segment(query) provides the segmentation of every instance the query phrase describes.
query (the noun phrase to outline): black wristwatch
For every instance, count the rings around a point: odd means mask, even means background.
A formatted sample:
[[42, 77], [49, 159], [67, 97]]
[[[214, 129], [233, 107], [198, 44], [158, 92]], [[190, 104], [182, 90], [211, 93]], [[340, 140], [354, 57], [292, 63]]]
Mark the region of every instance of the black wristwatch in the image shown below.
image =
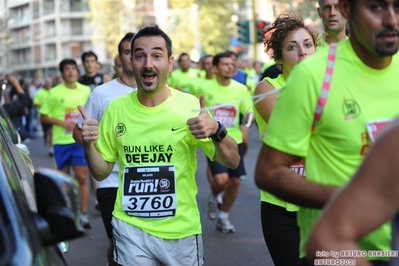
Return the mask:
[[213, 140], [217, 142], [221, 142], [225, 137], [227, 135], [227, 131], [223, 124], [218, 121], [217, 120], [218, 124], [218, 128], [216, 132], [211, 136], [209, 137]]

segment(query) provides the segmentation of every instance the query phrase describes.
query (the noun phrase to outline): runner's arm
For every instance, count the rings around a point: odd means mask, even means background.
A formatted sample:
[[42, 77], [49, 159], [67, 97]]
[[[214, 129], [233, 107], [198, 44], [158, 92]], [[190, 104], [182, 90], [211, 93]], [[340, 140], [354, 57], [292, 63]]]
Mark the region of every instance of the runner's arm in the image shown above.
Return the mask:
[[335, 191], [335, 187], [318, 184], [307, 180], [291, 170], [290, 166], [302, 158], [288, 154], [272, 148], [263, 143], [262, 145], [255, 171], [255, 181], [257, 186], [261, 189], [273, 194], [282, 199], [293, 203], [303, 207], [321, 209]]
[[[82, 134], [83, 143], [85, 158], [91, 174], [92, 174], [97, 181], [101, 181], [108, 177], [111, 173], [114, 166], [115, 162], [109, 162], [105, 161], [101, 154], [95, 147], [95, 141], [85, 141], [85, 131], [83, 131]], [[98, 131], [94, 133], [98, 134]], [[91, 137], [93, 136], [88, 136]]]
[[238, 151], [238, 147], [236, 143], [230, 136], [226, 135], [226, 136], [221, 142], [213, 141], [214, 144], [216, 149], [215, 154], [215, 160], [221, 164], [228, 168], [234, 169], [238, 167], [240, 161], [240, 157]]
[[78, 124], [76, 124], [73, 130], [73, 137], [76, 142], [83, 146], [82, 131], [79, 127]]
[[94, 178], [98, 181], [102, 181], [109, 176], [114, 166], [115, 162], [109, 162], [105, 160], [100, 152], [96, 148], [95, 142], [98, 138], [99, 133], [98, 130], [98, 121], [94, 119], [90, 119], [86, 111], [82, 106], [77, 106], [83, 118], [81, 130], [81, 137], [83, 145], [85, 157], [88, 166], [90, 171]]
[[66, 130], [71, 131], [73, 130], [75, 123], [74, 121], [69, 121], [59, 120], [51, 117], [47, 115], [41, 114], [40, 119], [41, 122], [43, 123], [57, 125], [64, 127]]
[[[187, 124], [193, 136], [194, 136], [198, 139], [208, 138], [216, 133], [219, 127], [219, 123], [211, 117], [209, 113], [206, 109], [204, 95], [201, 95], [199, 101], [200, 101], [201, 111], [197, 117], [191, 118], [187, 121]], [[236, 169], [240, 161], [240, 157], [238, 152], [238, 148], [237, 144], [230, 136], [226, 135], [220, 142], [214, 140], [213, 142], [215, 145], [216, 150], [214, 159], [226, 167]]]

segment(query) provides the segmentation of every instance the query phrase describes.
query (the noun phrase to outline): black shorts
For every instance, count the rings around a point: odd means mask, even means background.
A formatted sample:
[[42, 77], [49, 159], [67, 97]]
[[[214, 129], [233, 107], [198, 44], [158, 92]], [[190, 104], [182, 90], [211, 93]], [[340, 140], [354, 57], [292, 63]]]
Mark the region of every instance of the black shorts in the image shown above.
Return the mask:
[[118, 188], [98, 188], [97, 191], [97, 200], [99, 204], [102, 218], [103, 222], [107, 235], [109, 239], [112, 239], [113, 235], [113, 228], [111, 223], [113, 215], [112, 214], [114, 207]]
[[242, 176], [246, 175], [246, 171], [245, 170], [243, 157], [244, 155], [243, 148], [243, 144], [238, 144], [238, 149], [240, 157], [240, 162], [237, 168], [233, 169], [228, 168], [215, 161], [213, 162], [208, 158], [207, 158], [210, 169], [213, 176], [214, 175], [224, 173], [228, 173], [229, 177], [234, 178], [239, 178]]

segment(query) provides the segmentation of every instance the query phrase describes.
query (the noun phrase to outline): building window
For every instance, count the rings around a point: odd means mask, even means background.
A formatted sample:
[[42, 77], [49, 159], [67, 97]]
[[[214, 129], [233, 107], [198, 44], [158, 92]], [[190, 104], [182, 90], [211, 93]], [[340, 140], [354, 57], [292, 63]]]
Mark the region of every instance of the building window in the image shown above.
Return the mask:
[[88, 11], [89, 9], [87, 3], [87, 1], [79, 0], [70, 0], [70, 11]]
[[40, 46], [36, 46], [34, 49], [34, 56], [35, 64], [40, 64], [41, 62], [41, 48]]
[[45, 60], [48, 61], [52, 61], [56, 60], [56, 45], [54, 44], [48, 44], [50, 45], [46, 45], [45, 50]]
[[41, 32], [40, 23], [34, 23], [33, 27], [34, 33], [34, 41], [40, 41], [42, 39]]
[[71, 57], [75, 59], [79, 59], [81, 55], [83, 46], [81, 42], [72, 42], [71, 41], [70, 46]]
[[55, 11], [55, 5], [53, 0], [44, 0], [43, 3], [43, 14], [45, 15], [49, 14], [53, 14]]
[[56, 36], [55, 25], [55, 21], [48, 21], [50, 22], [45, 22], [45, 29], [44, 34], [46, 39], [55, 37]]
[[40, 17], [39, 6], [39, 0], [38, 2], [37, 0], [33, 2], [33, 16], [34, 20], [35, 18], [39, 18]]
[[74, 36], [79, 36], [83, 35], [83, 20], [81, 19], [72, 19], [71, 22], [71, 35]]

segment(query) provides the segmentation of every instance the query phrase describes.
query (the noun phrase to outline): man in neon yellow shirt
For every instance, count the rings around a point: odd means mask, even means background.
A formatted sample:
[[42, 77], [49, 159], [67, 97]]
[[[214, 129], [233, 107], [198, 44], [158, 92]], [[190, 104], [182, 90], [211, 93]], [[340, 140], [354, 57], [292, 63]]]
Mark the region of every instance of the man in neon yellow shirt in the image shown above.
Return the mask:
[[179, 58], [178, 60], [179, 68], [175, 69], [170, 75], [169, 79], [171, 87], [187, 93], [189, 90], [192, 80], [198, 77], [198, 71], [190, 66], [191, 65], [191, 61], [189, 55], [186, 53], [182, 53]]
[[318, 49], [319, 50], [326, 48], [328, 48], [330, 43], [336, 43], [342, 40], [346, 39], [346, 19], [344, 18], [339, 10], [338, 4], [338, 0], [318, 0], [318, 6], [317, 10], [318, 14], [321, 19], [323, 25], [324, 31], [320, 36], [318, 40], [319, 44]]
[[[349, 22], [351, 34], [348, 39], [338, 43], [328, 97], [322, 113], [321, 119], [313, 132], [311, 131], [327, 65], [328, 50], [323, 50], [304, 60], [293, 69], [285, 87], [281, 91], [275, 107], [269, 121], [268, 131], [261, 149], [255, 173], [255, 180], [259, 188], [274, 194], [280, 198], [299, 205], [298, 222], [300, 229], [300, 258], [306, 257], [305, 244], [309, 233], [322, 208], [336, 190], [347, 182], [363, 159], [364, 155], [371, 144], [372, 133], [367, 128], [393, 118], [399, 114], [399, 98], [398, 81], [399, 57], [397, 53], [399, 44], [399, 18], [396, 1], [386, 0], [370, 5], [367, 0], [352, 1], [348, 0], [339, 0], [339, 7], [342, 14]], [[390, 224], [385, 224], [363, 238], [357, 243], [362, 250], [390, 250]], [[304, 158], [306, 175], [306, 179], [291, 171], [289, 166], [300, 158]], [[369, 260], [382, 262], [390, 260], [385, 257], [370, 257]]]
[[206, 55], [202, 58], [201, 62], [202, 68], [205, 73], [205, 74], [199, 77], [195, 78], [192, 82], [190, 86], [189, 93], [197, 97], [199, 99], [201, 95], [198, 94], [198, 89], [199, 87], [202, 83], [215, 78], [215, 75], [213, 71], [213, 67], [212, 63], [213, 57], [212, 55]]
[[63, 78], [64, 82], [56, 86], [50, 90], [46, 99], [40, 108], [41, 122], [53, 125], [53, 134], [54, 156], [58, 169], [70, 175], [70, 168], [72, 167], [80, 187], [81, 205], [81, 223], [84, 228], [89, 229], [91, 228], [86, 211], [87, 211], [89, 192], [86, 179], [88, 172], [88, 168], [84, 158], [83, 149], [73, 138], [72, 133], [79, 115], [77, 105], [85, 105], [91, 91], [89, 87], [78, 82], [78, 68], [75, 60], [71, 59], [63, 59], [59, 65], [59, 69]]
[[[218, 121], [223, 121], [229, 133], [238, 145], [241, 159], [238, 167], [230, 169], [221, 165], [217, 162], [208, 161], [208, 165], [212, 174], [211, 178], [208, 176], [210, 183], [211, 191], [208, 204], [208, 215], [210, 219], [217, 219], [216, 225], [219, 230], [224, 233], [231, 233], [235, 232], [235, 227], [230, 223], [229, 216], [229, 212], [233, 205], [238, 193], [240, 182], [240, 177], [246, 174], [243, 159], [244, 154], [243, 145], [243, 134], [240, 128], [240, 117], [245, 116], [246, 112], [252, 109], [252, 102], [250, 93], [246, 86], [232, 79], [235, 69], [235, 65], [230, 53], [224, 52], [215, 55], [213, 59], [213, 65], [216, 78], [201, 84], [198, 90], [198, 95], [204, 95], [207, 103], [215, 109], [211, 112]], [[223, 201], [219, 213], [217, 213], [217, 204], [216, 197], [224, 191]]]
[[173, 64], [172, 43], [169, 37], [157, 26], [140, 29], [131, 41], [131, 59], [138, 90], [110, 102], [102, 118], [99, 130], [97, 121], [89, 118], [83, 107], [79, 107], [84, 118], [81, 129], [86, 158], [92, 174], [99, 181], [107, 177], [110, 173], [116, 161], [119, 161], [120, 184], [113, 214], [114, 260], [120, 265], [202, 265], [203, 261], [200, 216], [196, 200], [197, 188], [195, 180], [195, 174], [197, 166], [196, 155], [196, 148], [200, 147], [208, 157], [221, 163], [227, 167], [236, 168], [239, 162], [237, 145], [233, 139], [229, 137], [223, 125], [212, 118], [206, 110], [203, 97], [199, 100], [193, 96], [171, 88], [166, 85], [167, 76]]

